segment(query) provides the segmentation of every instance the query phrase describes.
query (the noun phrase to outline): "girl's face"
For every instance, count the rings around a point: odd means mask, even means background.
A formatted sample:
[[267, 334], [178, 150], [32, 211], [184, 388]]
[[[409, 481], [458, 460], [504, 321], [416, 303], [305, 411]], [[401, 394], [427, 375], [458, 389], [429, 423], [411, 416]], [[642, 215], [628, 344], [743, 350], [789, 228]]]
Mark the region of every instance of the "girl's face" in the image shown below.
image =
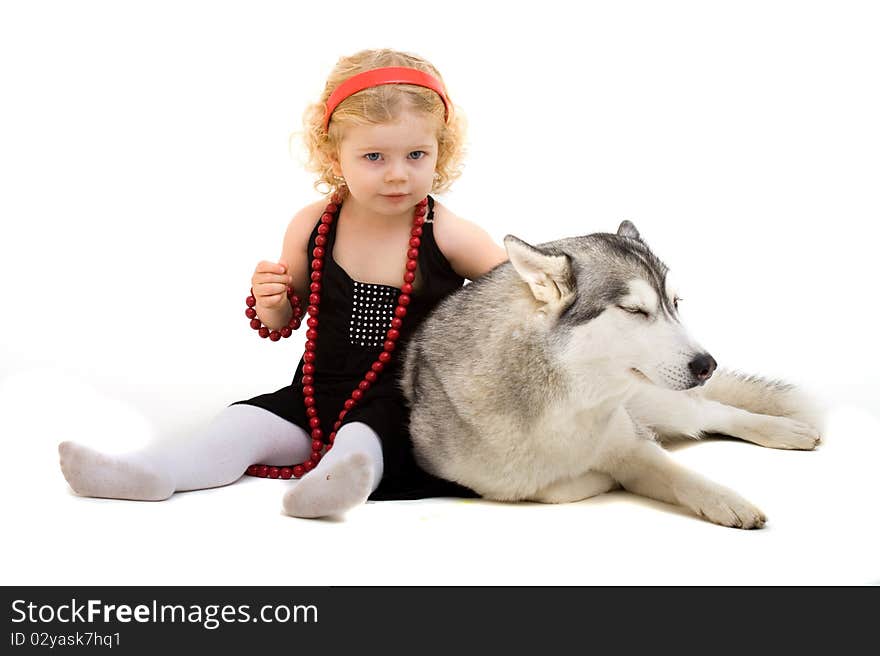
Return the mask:
[[339, 149], [339, 156], [333, 167], [334, 174], [343, 176], [353, 198], [378, 214], [397, 215], [408, 211], [429, 193], [432, 187], [438, 154], [435, 121], [427, 115], [406, 110], [397, 121], [378, 125], [349, 126], [345, 131]]

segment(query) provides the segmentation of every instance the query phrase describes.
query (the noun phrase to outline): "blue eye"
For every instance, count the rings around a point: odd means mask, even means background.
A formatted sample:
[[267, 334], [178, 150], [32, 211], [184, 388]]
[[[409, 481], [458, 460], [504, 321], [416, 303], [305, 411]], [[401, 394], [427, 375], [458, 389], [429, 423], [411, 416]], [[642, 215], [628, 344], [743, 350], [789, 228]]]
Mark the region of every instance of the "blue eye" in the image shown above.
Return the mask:
[[[423, 158], [427, 154], [423, 151], [414, 151], [410, 153], [410, 157], [416, 160]], [[414, 155], [417, 157], [411, 157], [414, 156]]]
[[369, 161], [378, 161], [381, 156], [380, 153], [374, 153], [368, 153], [363, 156]]

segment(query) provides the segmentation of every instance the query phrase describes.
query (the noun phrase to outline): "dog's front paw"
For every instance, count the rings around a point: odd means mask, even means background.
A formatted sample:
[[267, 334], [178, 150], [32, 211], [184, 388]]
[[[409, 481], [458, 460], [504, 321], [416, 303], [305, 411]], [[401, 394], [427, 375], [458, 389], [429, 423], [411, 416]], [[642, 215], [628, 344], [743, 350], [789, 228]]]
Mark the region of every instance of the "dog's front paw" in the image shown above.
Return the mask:
[[765, 447], [781, 449], [811, 450], [815, 448], [821, 440], [817, 429], [805, 423], [790, 418], [765, 415], [757, 415], [749, 422], [738, 436]]
[[708, 489], [695, 491], [682, 497], [681, 501], [698, 515], [714, 523], [725, 526], [746, 529], [755, 529], [763, 527], [767, 518], [761, 510], [732, 491], [724, 489]]

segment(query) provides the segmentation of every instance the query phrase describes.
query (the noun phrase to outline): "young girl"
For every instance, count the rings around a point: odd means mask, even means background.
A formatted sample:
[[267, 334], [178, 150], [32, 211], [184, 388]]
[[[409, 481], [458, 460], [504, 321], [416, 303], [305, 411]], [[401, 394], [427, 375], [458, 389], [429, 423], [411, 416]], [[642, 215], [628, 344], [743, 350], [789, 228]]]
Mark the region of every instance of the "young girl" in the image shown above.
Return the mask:
[[506, 260], [506, 253], [479, 227], [457, 216], [427, 194], [447, 189], [458, 175], [463, 146], [462, 122], [447, 95], [439, 72], [422, 58], [390, 50], [372, 50], [341, 59], [329, 77], [320, 103], [309, 107], [305, 116], [309, 166], [320, 175], [315, 188], [330, 187], [327, 197], [304, 208], [292, 218], [285, 234], [280, 262], [260, 261], [253, 275], [248, 312], [253, 327], [275, 342], [300, 323], [299, 296], [308, 304], [306, 350], [289, 387], [228, 406], [203, 431], [181, 440], [155, 443], [138, 452], [111, 457], [70, 441], [59, 445], [62, 471], [75, 493], [85, 496], [161, 501], [176, 492], [231, 484], [245, 473], [276, 478], [303, 478], [286, 484], [283, 511], [297, 517], [317, 517], [341, 513], [367, 500], [474, 494], [469, 490], [427, 475], [414, 464], [407, 427], [407, 411], [397, 380], [403, 346], [423, 318], [442, 298]]

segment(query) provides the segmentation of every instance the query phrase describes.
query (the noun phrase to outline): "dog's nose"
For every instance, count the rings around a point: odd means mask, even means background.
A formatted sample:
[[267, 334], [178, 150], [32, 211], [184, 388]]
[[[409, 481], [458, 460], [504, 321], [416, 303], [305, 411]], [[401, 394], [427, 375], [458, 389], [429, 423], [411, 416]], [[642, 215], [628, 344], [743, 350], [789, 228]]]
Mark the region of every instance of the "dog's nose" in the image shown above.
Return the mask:
[[701, 383], [708, 380], [717, 367], [717, 363], [711, 355], [706, 352], [695, 357], [688, 365], [691, 372]]

